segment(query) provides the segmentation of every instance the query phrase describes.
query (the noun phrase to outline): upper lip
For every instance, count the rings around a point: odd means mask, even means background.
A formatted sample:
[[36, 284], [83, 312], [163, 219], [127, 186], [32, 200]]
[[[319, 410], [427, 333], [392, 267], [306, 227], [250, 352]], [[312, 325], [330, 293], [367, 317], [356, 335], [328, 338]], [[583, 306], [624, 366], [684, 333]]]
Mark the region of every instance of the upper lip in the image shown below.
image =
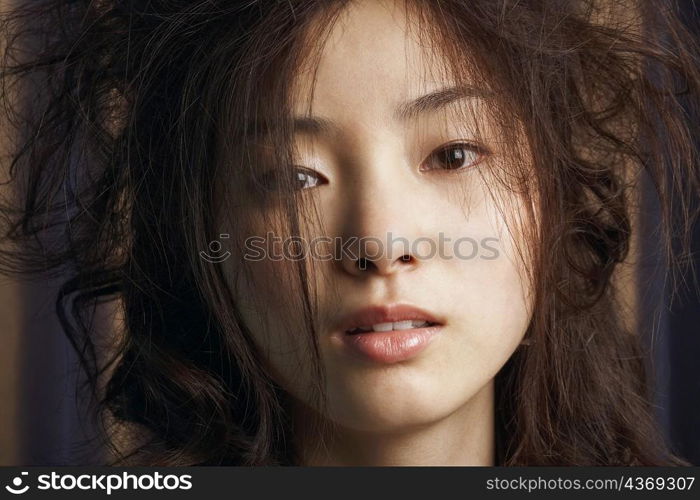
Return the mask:
[[395, 322], [409, 320], [419, 320], [426, 321], [430, 323], [443, 324], [443, 321], [433, 314], [423, 309], [406, 304], [398, 304], [377, 305], [366, 307], [353, 312], [344, 317], [340, 324], [341, 331], [348, 331], [358, 327], [369, 326], [380, 323]]

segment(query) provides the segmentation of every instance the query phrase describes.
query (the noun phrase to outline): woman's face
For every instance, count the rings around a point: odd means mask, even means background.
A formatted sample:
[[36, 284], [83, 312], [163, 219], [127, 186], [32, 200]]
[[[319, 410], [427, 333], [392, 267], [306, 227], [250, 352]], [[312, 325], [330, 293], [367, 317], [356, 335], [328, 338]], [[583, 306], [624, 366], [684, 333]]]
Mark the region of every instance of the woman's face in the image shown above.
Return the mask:
[[[312, 72], [301, 73], [294, 85], [295, 134], [300, 203], [318, 217], [304, 227], [307, 240], [323, 235], [348, 251], [329, 260], [329, 239], [317, 246], [310, 267], [317, 309], [315, 323], [321, 362], [326, 374], [327, 418], [354, 430], [386, 431], [437, 421], [476, 401], [492, 401], [492, 380], [522, 340], [530, 319], [529, 285], [517, 255], [516, 233], [497, 207], [519, 207], [513, 194], [489, 181], [491, 170], [504, 161], [490, 122], [487, 101], [476, 91], [459, 90], [444, 76], [443, 63], [410, 33], [404, 11], [397, 4], [369, 1], [351, 3], [334, 26], [321, 54], [312, 93]], [[289, 273], [290, 261], [261, 258], [249, 259], [251, 278], [235, 282], [238, 304], [274, 379], [299, 401], [312, 406], [314, 382], [307, 329], [303, 324], [297, 286]], [[270, 228], [261, 223], [253, 228], [254, 235], [269, 237]], [[255, 206], [254, 211], [276, 210]]]

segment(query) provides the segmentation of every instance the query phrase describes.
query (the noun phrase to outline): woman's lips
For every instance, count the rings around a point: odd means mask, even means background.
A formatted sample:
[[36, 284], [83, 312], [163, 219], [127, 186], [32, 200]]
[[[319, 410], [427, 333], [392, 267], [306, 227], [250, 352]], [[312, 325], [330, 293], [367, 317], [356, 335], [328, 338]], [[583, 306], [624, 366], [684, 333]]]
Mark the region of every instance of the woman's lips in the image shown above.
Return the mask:
[[422, 309], [404, 304], [390, 304], [363, 308], [357, 310], [343, 318], [337, 331], [337, 335], [343, 347], [354, 354], [371, 361], [382, 363], [394, 363], [407, 360], [416, 356], [441, 332], [444, 323], [442, 319]]
[[435, 338], [442, 329], [439, 325], [403, 330], [394, 330], [383, 332], [350, 333], [344, 332], [340, 335], [344, 346], [354, 353], [369, 360], [381, 363], [394, 363], [407, 360], [416, 356]]

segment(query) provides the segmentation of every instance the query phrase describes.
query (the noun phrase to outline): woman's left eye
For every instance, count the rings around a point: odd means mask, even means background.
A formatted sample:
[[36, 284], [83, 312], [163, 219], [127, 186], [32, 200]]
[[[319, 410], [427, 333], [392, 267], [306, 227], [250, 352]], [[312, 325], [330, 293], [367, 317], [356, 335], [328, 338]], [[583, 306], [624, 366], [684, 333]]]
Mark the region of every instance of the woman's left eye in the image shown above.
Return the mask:
[[487, 155], [487, 151], [483, 148], [474, 144], [463, 142], [458, 142], [441, 146], [435, 150], [425, 159], [421, 165], [421, 170], [431, 170], [435, 169], [450, 170], [457, 170], [476, 165]]

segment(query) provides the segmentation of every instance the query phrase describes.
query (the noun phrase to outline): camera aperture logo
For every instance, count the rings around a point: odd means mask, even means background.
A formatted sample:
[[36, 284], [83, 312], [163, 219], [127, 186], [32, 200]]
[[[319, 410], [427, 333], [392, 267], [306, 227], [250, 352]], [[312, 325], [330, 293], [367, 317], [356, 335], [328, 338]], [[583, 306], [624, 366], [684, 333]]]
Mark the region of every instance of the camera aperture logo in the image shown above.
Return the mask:
[[23, 476], [27, 476], [29, 472], [21, 472], [21, 475], [13, 478], [11, 485], [6, 485], [5, 487], [7, 491], [13, 494], [19, 495], [24, 493], [29, 490], [29, 485], [23, 485]]
[[[38, 475], [36, 490], [81, 490], [104, 491], [109, 495], [116, 490], [190, 490], [192, 486], [192, 476], [188, 474], [170, 474], [164, 475], [159, 472], [144, 474], [133, 474], [126, 472], [119, 474], [114, 473], [108, 474], [83, 474], [77, 475], [68, 473], [64, 474], [53, 472], [49, 474]], [[29, 472], [22, 472], [20, 476], [13, 478], [11, 484], [4, 487], [11, 494], [20, 495], [26, 493], [30, 488], [29, 484], [24, 483], [23, 479]]]

